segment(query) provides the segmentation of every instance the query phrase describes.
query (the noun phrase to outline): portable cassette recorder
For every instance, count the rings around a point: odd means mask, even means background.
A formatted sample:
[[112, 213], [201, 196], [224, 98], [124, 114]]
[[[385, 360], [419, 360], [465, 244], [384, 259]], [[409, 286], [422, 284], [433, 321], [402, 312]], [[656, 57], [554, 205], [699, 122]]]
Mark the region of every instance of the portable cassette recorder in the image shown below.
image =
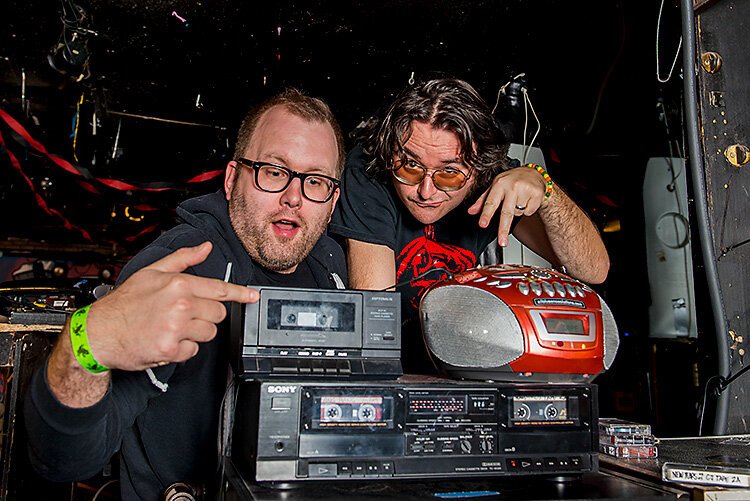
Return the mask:
[[307, 382], [296, 380], [242, 383], [238, 397], [232, 443], [232, 463], [246, 481], [271, 482], [322, 480], [455, 477], [578, 474], [597, 470], [597, 387], [583, 384], [497, 383], [471, 383], [413, 376], [405, 376], [393, 382]]
[[390, 292], [347, 290], [294, 289], [259, 286], [254, 288], [260, 292], [259, 302], [251, 304], [233, 303], [231, 317], [231, 359], [235, 374], [241, 378], [252, 378], [260, 376], [283, 376], [327, 378], [394, 378], [402, 375], [401, 354], [401, 305], [399, 293]]

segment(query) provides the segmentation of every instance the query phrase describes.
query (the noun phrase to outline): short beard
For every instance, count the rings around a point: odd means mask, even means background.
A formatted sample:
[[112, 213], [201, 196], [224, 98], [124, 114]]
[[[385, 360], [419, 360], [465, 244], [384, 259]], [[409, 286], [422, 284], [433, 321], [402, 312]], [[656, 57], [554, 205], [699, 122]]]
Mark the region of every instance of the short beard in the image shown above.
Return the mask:
[[255, 216], [255, 211], [248, 206], [243, 190], [233, 188], [229, 202], [229, 213], [230, 221], [234, 230], [248, 254], [256, 263], [269, 270], [282, 273], [289, 273], [307, 257], [323, 233], [327, 224], [325, 220], [318, 221], [312, 226], [305, 220], [300, 220], [300, 225], [298, 233], [291, 241], [286, 242], [282, 241], [275, 235], [270, 227], [272, 220], [278, 216], [273, 214], [267, 219], [263, 220]]

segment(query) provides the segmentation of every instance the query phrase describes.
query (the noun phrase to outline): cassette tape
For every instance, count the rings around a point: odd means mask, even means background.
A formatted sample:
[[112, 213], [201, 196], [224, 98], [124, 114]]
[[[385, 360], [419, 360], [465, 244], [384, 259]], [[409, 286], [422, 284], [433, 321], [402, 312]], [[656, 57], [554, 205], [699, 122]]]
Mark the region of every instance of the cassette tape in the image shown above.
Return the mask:
[[389, 414], [388, 409], [388, 399], [381, 396], [336, 396], [331, 395], [321, 397], [317, 406], [320, 410], [318, 418], [313, 420], [313, 424], [322, 427], [359, 426], [380, 426], [387, 425], [386, 419]]

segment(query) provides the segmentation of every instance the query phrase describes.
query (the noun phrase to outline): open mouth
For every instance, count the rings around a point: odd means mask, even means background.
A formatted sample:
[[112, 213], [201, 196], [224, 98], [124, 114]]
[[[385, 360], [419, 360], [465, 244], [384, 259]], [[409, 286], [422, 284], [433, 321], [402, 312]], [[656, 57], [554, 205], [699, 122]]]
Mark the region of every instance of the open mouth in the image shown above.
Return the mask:
[[293, 219], [282, 218], [271, 222], [275, 232], [281, 236], [293, 236], [298, 230], [300, 226], [299, 222]]

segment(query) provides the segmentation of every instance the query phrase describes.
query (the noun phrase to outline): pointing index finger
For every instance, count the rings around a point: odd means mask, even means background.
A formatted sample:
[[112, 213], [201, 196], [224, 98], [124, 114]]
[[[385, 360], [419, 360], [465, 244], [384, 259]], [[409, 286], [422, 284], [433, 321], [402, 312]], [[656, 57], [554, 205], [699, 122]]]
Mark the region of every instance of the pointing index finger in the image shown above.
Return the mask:
[[259, 298], [259, 291], [245, 286], [230, 283], [217, 279], [191, 276], [191, 286], [193, 295], [200, 298], [221, 301], [230, 301], [242, 303], [250, 303], [257, 302]]

